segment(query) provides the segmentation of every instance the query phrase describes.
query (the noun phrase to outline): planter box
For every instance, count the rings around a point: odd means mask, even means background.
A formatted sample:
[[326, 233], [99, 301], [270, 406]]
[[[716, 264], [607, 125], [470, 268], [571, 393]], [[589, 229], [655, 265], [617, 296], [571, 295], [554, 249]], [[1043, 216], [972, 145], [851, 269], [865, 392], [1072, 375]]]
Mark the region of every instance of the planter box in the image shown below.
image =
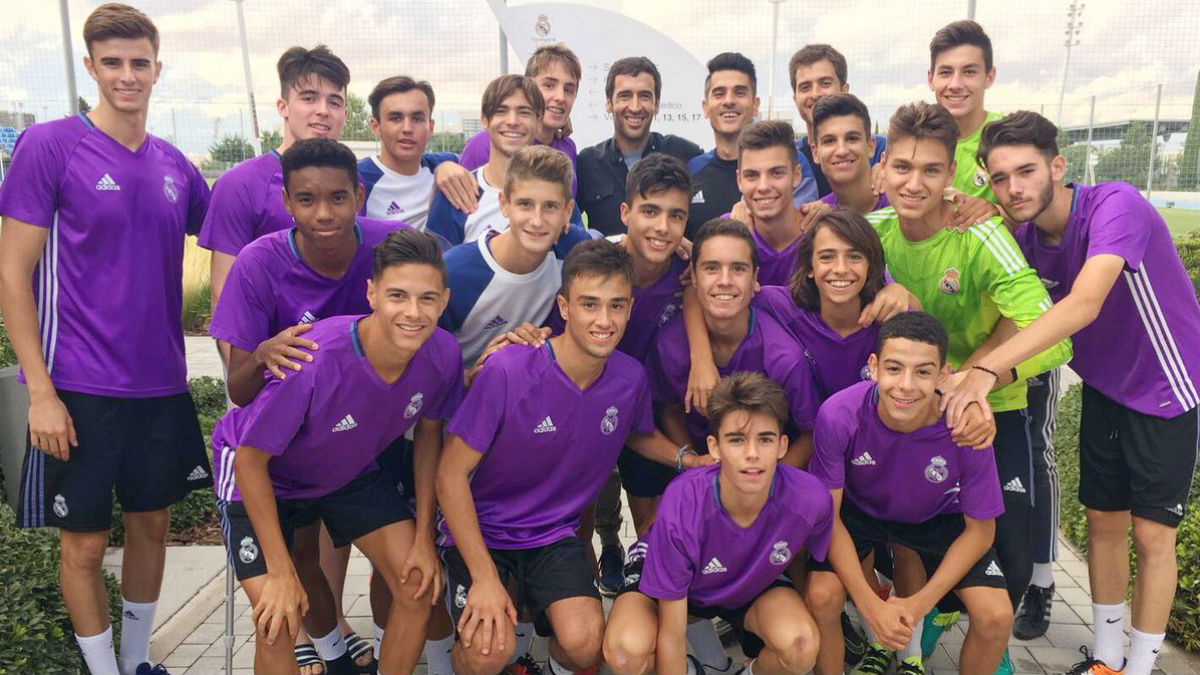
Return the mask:
[[0, 463], [3, 469], [8, 504], [15, 509], [19, 498], [21, 473], [25, 450], [28, 418], [29, 399], [26, 387], [17, 380], [18, 366], [0, 367]]

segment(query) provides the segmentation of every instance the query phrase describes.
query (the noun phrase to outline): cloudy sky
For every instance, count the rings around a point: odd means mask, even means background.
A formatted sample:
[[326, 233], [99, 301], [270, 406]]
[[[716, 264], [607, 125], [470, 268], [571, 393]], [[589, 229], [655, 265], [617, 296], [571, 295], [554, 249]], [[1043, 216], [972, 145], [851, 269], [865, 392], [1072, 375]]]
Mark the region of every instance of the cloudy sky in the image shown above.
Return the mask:
[[[351, 90], [364, 96], [378, 79], [403, 72], [431, 80], [438, 94], [436, 115], [448, 129], [459, 126], [461, 116], [477, 116], [479, 93], [500, 68], [497, 24], [485, 0], [331, 0], [317, 4], [309, 0], [244, 0], [258, 113], [263, 129], [277, 128], [275, 62], [282, 50], [294, 44], [328, 43], [349, 65], [353, 75]], [[1163, 83], [1163, 119], [1187, 119], [1200, 65], [1200, 15], [1193, 0], [1087, 0], [1077, 46], [1072, 49], [1063, 118], [1067, 125], [1087, 123], [1089, 96], [1097, 96], [1096, 121], [1153, 117], [1156, 84]], [[925, 82], [929, 39], [938, 27], [966, 15], [967, 0], [880, 3], [873, 0], [783, 0], [779, 10], [775, 108], [789, 108], [786, 61], [796, 48], [810, 42], [830, 42], [849, 58], [851, 86], [881, 122], [900, 102], [931, 97]], [[160, 27], [165, 69], [152, 101], [151, 131], [173, 137], [186, 152], [203, 153], [216, 136], [250, 129], [234, 0], [134, 0]], [[988, 95], [989, 108], [1003, 111], [1029, 107], [1056, 118], [1064, 68], [1068, 0], [978, 0], [976, 17], [993, 37], [998, 80]], [[741, 51], [757, 63], [764, 113], [770, 66], [772, 4], [766, 0], [625, 0], [586, 3], [622, 12], [661, 31], [702, 61], [723, 50]], [[57, 1], [0, 0], [5, 19], [0, 25], [0, 110], [20, 109], [41, 119], [62, 115], [66, 105], [64, 63]], [[97, 2], [69, 0], [78, 92], [95, 103], [95, 88], [80, 63], [84, 51], [80, 33], [83, 20]], [[510, 69], [518, 69], [516, 54], [510, 56]]]

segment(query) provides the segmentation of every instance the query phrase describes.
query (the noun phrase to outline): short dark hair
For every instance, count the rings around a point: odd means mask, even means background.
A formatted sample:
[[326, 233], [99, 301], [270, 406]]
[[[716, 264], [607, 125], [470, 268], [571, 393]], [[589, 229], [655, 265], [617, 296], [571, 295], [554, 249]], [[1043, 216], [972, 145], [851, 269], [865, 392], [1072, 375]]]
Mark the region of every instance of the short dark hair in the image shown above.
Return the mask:
[[749, 78], [752, 94], [757, 92], [757, 82], [755, 66], [751, 60], [739, 52], [724, 52], [714, 57], [707, 62], [708, 75], [706, 77], [704, 85], [704, 94], [707, 98], [713, 74], [720, 71], [736, 71], [746, 74]]
[[986, 166], [987, 155], [997, 146], [1031, 145], [1049, 160], [1060, 154], [1057, 140], [1058, 130], [1056, 125], [1038, 113], [1027, 111], [1017, 111], [1002, 119], [985, 126], [982, 133], [976, 159], [981, 166]]
[[814, 137], [822, 123], [834, 117], [851, 116], [857, 117], [862, 121], [865, 133], [871, 134], [871, 125], [869, 111], [863, 102], [851, 93], [838, 93], [820, 97], [815, 103], [812, 114]]
[[757, 246], [748, 226], [738, 221], [727, 218], [714, 218], [703, 224], [697, 233], [693, 243], [691, 261], [693, 268], [698, 264], [703, 246], [709, 239], [720, 236], [727, 236], [740, 239], [746, 243], [749, 248], [752, 265], [756, 270], [759, 266], [759, 262]]
[[773, 147], [781, 147], [788, 150], [787, 154], [790, 164], [794, 166], [797, 162], [795, 142], [795, 132], [790, 124], [781, 120], [759, 120], [743, 128], [738, 137], [738, 155], [739, 165], [743, 153], [747, 150], [762, 150]]
[[956, 21], [945, 26], [936, 32], [929, 45], [930, 50], [931, 72], [935, 66], [937, 57], [942, 53], [953, 48], [965, 45], [978, 47], [982, 52], [985, 70], [990, 71], [993, 67], [993, 53], [990, 39], [980, 24], [968, 19]]
[[525, 76], [532, 78], [535, 77], [551, 63], [556, 62], [561, 63], [577, 82], [582, 79], [582, 71], [581, 64], [576, 54], [563, 43], [553, 43], [539, 46], [534, 52], [526, 64]]
[[793, 54], [789, 61], [789, 74], [792, 92], [797, 88], [796, 72], [800, 66], [809, 66], [823, 60], [828, 60], [833, 65], [836, 77], [842, 85], [847, 84], [848, 70], [846, 59], [838, 50], [827, 44], [811, 44], [805, 46]]
[[644, 198], [651, 194], [656, 194], [673, 189], [680, 190], [690, 197], [692, 184], [691, 177], [684, 162], [676, 157], [664, 153], [656, 152], [643, 157], [629, 170], [626, 181], [625, 203], [631, 205], [635, 197]]
[[900, 106], [890, 119], [887, 140], [888, 147], [893, 148], [896, 141], [904, 138], [927, 139], [935, 140], [943, 144], [947, 151], [949, 160], [953, 163], [958, 139], [958, 126], [952, 114], [940, 105], [919, 101]]
[[445, 282], [447, 274], [441, 248], [436, 237], [431, 234], [408, 228], [401, 228], [391, 232], [374, 248], [372, 270], [372, 278], [378, 282], [386, 268], [398, 265], [411, 264], [429, 265], [439, 272]]
[[400, 75], [387, 78], [379, 82], [368, 96], [368, 102], [370, 106], [372, 116], [376, 121], [380, 121], [380, 106], [383, 100], [390, 95], [398, 93], [406, 93], [413, 90], [420, 90], [427, 99], [430, 114], [433, 110], [435, 99], [433, 88], [429, 82], [423, 80], [419, 81], [405, 75]]
[[92, 45], [96, 42], [112, 39], [134, 39], [145, 38], [149, 40], [155, 53], [159, 52], [160, 40], [158, 29], [148, 16], [136, 8], [120, 3], [108, 3], [96, 8], [85, 20], [83, 28], [83, 37], [90, 57], [92, 50]]
[[544, 112], [545, 106], [544, 99], [538, 87], [532, 78], [520, 75], [510, 74], [493, 79], [487, 86], [484, 92], [481, 103], [481, 115], [486, 120], [490, 120], [496, 113], [505, 100], [514, 93], [519, 91], [524, 95], [534, 110], [536, 120], [540, 120]]
[[358, 183], [357, 159], [353, 151], [343, 144], [328, 138], [311, 138], [297, 141], [282, 154], [280, 160], [282, 168], [284, 190], [288, 189], [290, 175], [299, 170], [308, 167], [325, 167], [343, 170], [349, 178], [351, 185], [356, 188]]
[[732, 413], [741, 412], [769, 415], [778, 421], [780, 434], [790, 417], [787, 398], [781, 387], [775, 382], [760, 372], [739, 371], [721, 379], [709, 394], [706, 412], [713, 435], [719, 437], [720, 426], [724, 418]]
[[580, 277], [593, 276], [607, 278], [615, 275], [625, 279], [633, 286], [633, 259], [623, 246], [604, 239], [583, 242], [573, 247], [564, 262], [562, 270], [562, 282], [559, 294], [569, 299], [570, 287], [573, 280]]
[[823, 216], [801, 236], [797, 249], [797, 259], [789, 287], [792, 298], [796, 305], [811, 311], [820, 311], [820, 294], [815, 281], [810, 275], [813, 269], [812, 260], [815, 250], [815, 238], [820, 230], [827, 229], [865, 256], [868, 264], [867, 277], [859, 296], [862, 303], [865, 307], [885, 285], [885, 260], [883, 246], [879, 235], [861, 214], [843, 207]]
[[614, 93], [615, 85], [615, 78], [620, 75], [635, 77], [642, 73], [648, 73], [653, 77], [655, 100], [659, 100], [661, 96], [661, 76], [658, 69], [652, 61], [645, 57], [625, 57], [614, 62], [609, 69], [606, 77], [605, 90], [606, 101], [611, 101]]
[[939, 354], [939, 365], [945, 364], [949, 340], [948, 334], [940, 321], [930, 314], [919, 311], [898, 314], [882, 324], [879, 330], [876, 349], [877, 357], [881, 357], [884, 344], [891, 339], [906, 339], [936, 346]]
[[545, 145], [531, 145], [519, 149], [513, 156], [506, 173], [503, 188], [506, 198], [511, 199], [512, 191], [518, 181], [541, 180], [559, 185], [563, 189], [564, 203], [572, 200], [571, 186], [573, 179], [572, 163], [565, 153]]
[[329, 81], [342, 90], [346, 89], [350, 80], [350, 72], [346, 64], [325, 45], [319, 44], [310, 50], [299, 46], [294, 46], [288, 49], [282, 54], [277, 63], [282, 98], [286, 100], [294, 87], [311, 76], [316, 76]]

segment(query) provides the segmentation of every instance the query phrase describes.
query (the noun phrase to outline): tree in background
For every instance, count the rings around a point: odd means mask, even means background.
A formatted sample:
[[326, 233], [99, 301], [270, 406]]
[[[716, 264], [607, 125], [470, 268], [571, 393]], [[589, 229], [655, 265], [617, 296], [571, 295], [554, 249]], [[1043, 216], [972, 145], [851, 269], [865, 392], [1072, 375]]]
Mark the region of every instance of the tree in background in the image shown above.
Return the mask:
[[209, 151], [211, 159], [209, 168], [227, 168], [248, 158], [254, 157], [255, 153], [252, 145], [243, 136], [226, 134], [210, 146]]
[[92, 108], [88, 102], [80, 95], [77, 102], [79, 112], [85, 114], [91, 111]]
[[[1142, 190], [1146, 189], [1153, 140], [1149, 124], [1142, 122], [1134, 122], [1129, 125], [1118, 146], [1102, 154], [1095, 167], [1096, 182], [1115, 181], [1127, 182]], [[1162, 187], [1169, 169], [1169, 162], [1163, 161], [1161, 156], [1156, 159], [1155, 170], [1155, 184]]]
[[262, 132], [261, 139], [263, 151], [266, 152], [281, 146], [283, 142], [283, 136], [280, 129], [275, 129]]
[[[1060, 131], [1058, 139], [1059, 150], [1066, 159], [1066, 173], [1064, 179], [1064, 183], [1075, 182], [1085, 182], [1087, 173], [1087, 143], [1071, 143], [1068, 139], [1066, 134]], [[1100, 154], [1099, 149], [1093, 147], [1093, 161]]]
[[347, 117], [340, 140], [345, 141], [366, 141], [375, 140], [369, 126], [370, 110], [366, 102], [363, 98], [352, 93], [348, 93], [347, 100]]
[[1200, 72], [1198, 72], [1187, 136], [1182, 155], [1179, 161], [1178, 190], [1186, 191], [1200, 189]]

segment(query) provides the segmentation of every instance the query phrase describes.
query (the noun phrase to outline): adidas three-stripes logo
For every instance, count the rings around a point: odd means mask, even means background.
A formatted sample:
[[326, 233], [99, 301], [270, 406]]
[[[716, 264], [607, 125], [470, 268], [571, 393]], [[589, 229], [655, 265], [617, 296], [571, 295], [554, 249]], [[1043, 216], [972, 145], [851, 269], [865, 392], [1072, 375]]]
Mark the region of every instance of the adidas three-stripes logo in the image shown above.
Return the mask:
[[358, 426], [352, 415], [348, 414], [337, 424], [333, 427], [332, 432], [340, 432], [350, 430]]
[[727, 568], [720, 562], [718, 558], [714, 556], [705, 566], [702, 571], [702, 575], [706, 575], [711, 574], [727, 572]]
[[1018, 477], [1015, 477], [1003, 486], [1003, 490], [1016, 493], [1027, 493], [1027, 490]]
[[533, 433], [537, 434], [553, 432], [557, 430], [550, 416], [546, 416], [534, 429]]
[[877, 464], [871, 456], [869, 452], [864, 452], [859, 456], [851, 460], [851, 464], [855, 466], [873, 466]]
[[386, 215], [391, 216], [403, 213], [404, 209], [396, 202], [392, 201], [388, 207], [386, 211]]
[[117, 191], [121, 190], [120, 185], [112, 178], [110, 174], [105, 173], [95, 186], [97, 191]]

